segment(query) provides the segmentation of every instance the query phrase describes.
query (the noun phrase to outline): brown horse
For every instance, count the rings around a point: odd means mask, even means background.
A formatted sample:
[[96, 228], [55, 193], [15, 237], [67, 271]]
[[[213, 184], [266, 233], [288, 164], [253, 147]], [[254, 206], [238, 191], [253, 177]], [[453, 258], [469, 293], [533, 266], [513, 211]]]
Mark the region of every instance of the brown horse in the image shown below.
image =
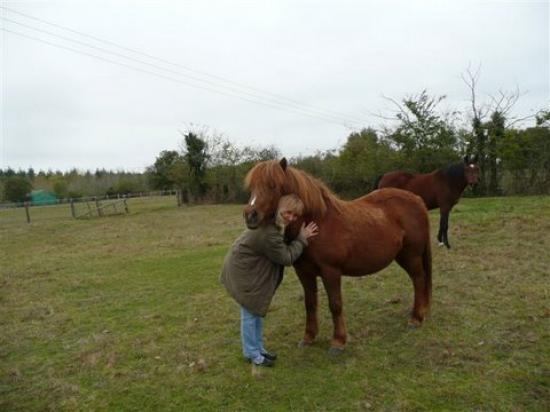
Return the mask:
[[380, 177], [376, 186], [380, 188], [394, 187], [410, 191], [420, 196], [423, 200], [429, 210], [440, 207], [440, 221], [438, 234], [437, 236], [440, 246], [444, 244], [448, 248], [450, 248], [448, 237], [448, 227], [450, 211], [457, 202], [468, 184], [474, 184], [478, 182], [479, 174], [479, 168], [476, 163], [477, 156], [469, 160], [467, 155], [461, 163], [454, 164], [445, 168], [441, 168], [427, 174], [415, 174], [399, 171], [395, 171], [387, 173]]
[[303, 220], [316, 222], [319, 227], [319, 235], [309, 240], [309, 245], [294, 266], [304, 290], [306, 315], [305, 333], [302, 344], [312, 344], [318, 333], [317, 304], [317, 275], [321, 278], [327, 293], [334, 327], [330, 353], [338, 353], [345, 347], [347, 336], [343, 312], [343, 302], [341, 292], [341, 275], [359, 276], [374, 273], [386, 267], [394, 260], [408, 272], [414, 286], [414, 303], [409, 323], [413, 326], [419, 326], [429, 311], [431, 298], [431, 256], [428, 213], [421, 199], [412, 193], [397, 189], [378, 190], [353, 201], [343, 201], [331, 192], [325, 184], [302, 171], [289, 166], [284, 158], [279, 162], [273, 160], [260, 162], [251, 169], [245, 179], [245, 186], [251, 191], [251, 199], [243, 211], [248, 228], [253, 229], [273, 218], [280, 197], [294, 192], [303, 200], [305, 207]]

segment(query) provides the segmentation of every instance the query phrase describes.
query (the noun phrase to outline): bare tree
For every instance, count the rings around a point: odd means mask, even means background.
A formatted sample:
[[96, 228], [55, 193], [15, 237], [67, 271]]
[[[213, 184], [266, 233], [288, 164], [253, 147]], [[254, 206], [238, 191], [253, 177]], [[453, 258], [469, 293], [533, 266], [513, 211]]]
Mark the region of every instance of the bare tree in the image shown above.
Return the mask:
[[470, 151], [478, 155], [480, 170], [480, 177], [477, 189], [478, 193], [485, 193], [498, 194], [499, 155], [498, 150], [499, 142], [504, 138], [505, 132], [515, 124], [535, 117], [537, 115], [531, 115], [519, 117], [513, 113], [513, 108], [523, 94], [517, 85], [515, 90], [509, 91], [499, 90], [496, 95], [488, 95], [487, 101], [481, 105], [477, 99], [477, 88], [481, 70], [481, 65], [474, 70], [469, 66], [461, 77], [470, 91], [472, 138]]

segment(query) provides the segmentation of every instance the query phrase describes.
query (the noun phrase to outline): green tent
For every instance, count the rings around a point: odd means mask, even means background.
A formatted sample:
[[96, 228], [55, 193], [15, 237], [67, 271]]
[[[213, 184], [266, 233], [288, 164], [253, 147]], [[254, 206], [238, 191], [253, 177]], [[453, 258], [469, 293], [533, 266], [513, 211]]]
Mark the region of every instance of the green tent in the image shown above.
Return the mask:
[[35, 206], [40, 205], [49, 205], [57, 203], [57, 198], [54, 193], [44, 190], [36, 190], [31, 192], [30, 196], [31, 198], [31, 204]]

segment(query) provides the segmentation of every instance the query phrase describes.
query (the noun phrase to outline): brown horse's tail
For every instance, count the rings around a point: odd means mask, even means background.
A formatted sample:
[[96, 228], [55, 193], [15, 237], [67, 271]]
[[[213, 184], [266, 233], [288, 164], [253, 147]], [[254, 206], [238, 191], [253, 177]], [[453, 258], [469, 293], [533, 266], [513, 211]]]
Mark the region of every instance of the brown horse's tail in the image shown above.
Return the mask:
[[427, 297], [428, 303], [428, 309], [431, 303], [432, 291], [432, 264], [431, 243], [429, 237], [429, 230], [428, 233], [428, 238], [426, 242], [426, 246], [424, 252], [422, 256], [422, 262], [424, 271], [425, 281], [425, 293]]

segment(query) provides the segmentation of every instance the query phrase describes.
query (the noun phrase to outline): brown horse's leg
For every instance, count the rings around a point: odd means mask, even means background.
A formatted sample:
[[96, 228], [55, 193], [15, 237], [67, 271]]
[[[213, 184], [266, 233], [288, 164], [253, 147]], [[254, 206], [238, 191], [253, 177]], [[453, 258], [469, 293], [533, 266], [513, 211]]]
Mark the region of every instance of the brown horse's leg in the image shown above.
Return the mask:
[[450, 209], [446, 208], [440, 208], [440, 223], [439, 228], [438, 241], [440, 242], [440, 246], [445, 245], [449, 249], [451, 247], [448, 240], [448, 231], [449, 217]]
[[440, 217], [438, 233], [437, 238], [439, 245], [439, 246], [443, 246], [443, 221], [443, 213], [440, 208]]
[[303, 345], [309, 345], [313, 343], [318, 333], [317, 304], [317, 285], [316, 276], [305, 274], [298, 272], [298, 276], [304, 291], [304, 300], [306, 312], [306, 325], [304, 337], [301, 343]]
[[[409, 325], [414, 326], [420, 326], [430, 309], [431, 287], [431, 258], [429, 250], [425, 256], [417, 255], [399, 255], [396, 259], [400, 266], [406, 270], [412, 281], [414, 286], [414, 303]], [[430, 259], [430, 262], [425, 262], [426, 259]]]
[[331, 352], [342, 350], [346, 344], [347, 336], [343, 311], [343, 304], [341, 290], [341, 273], [333, 270], [323, 270], [322, 278], [328, 297], [330, 310], [332, 315], [334, 328], [333, 335], [331, 342]]

